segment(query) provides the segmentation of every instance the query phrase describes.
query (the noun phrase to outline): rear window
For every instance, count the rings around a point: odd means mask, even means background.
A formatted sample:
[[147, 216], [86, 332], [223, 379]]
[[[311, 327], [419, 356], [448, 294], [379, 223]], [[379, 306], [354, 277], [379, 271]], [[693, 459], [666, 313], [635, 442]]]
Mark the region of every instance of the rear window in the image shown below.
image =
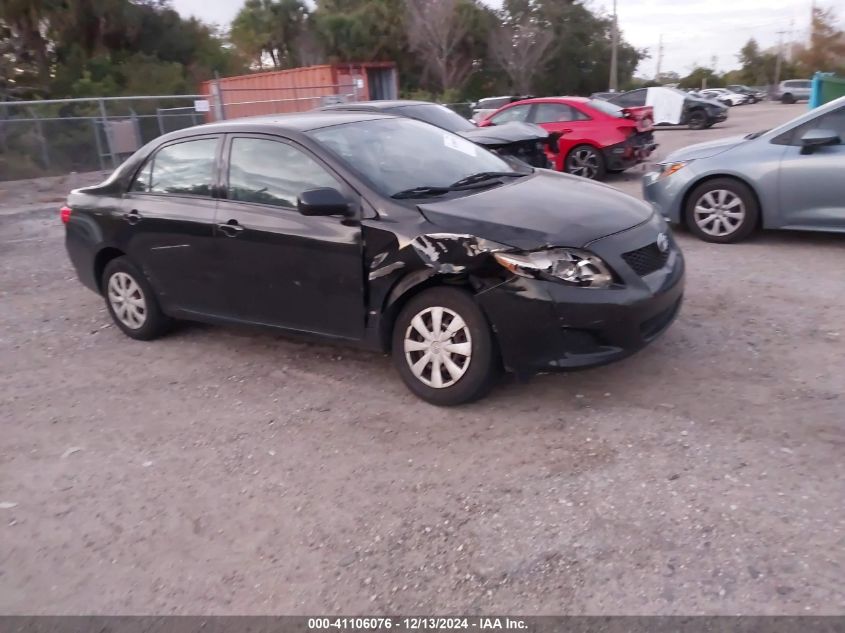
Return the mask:
[[431, 104], [429, 105], [423, 105], [405, 106], [395, 109], [394, 111], [405, 116], [416, 119], [455, 133], [475, 129], [474, 125], [466, 119], [462, 117], [454, 111], [444, 106], [437, 104]]
[[610, 102], [598, 99], [590, 99], [588, 102], [589, 107], [618, 118], [624, 118], [624, 113], [622, 108]]

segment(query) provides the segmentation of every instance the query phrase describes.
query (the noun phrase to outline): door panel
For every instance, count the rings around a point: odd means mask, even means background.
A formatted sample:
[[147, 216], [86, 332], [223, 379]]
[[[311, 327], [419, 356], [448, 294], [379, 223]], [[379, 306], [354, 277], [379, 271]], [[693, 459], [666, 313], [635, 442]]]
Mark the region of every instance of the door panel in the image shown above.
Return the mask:
[[[845, 108], [840, 108], [810, 121], [795, 129], [782, 156], [779, 176], [780, 210], [782, 226], [801, 226], [809, 228], [827, 228], [845, 230], [845, 170]], [[802, 154], [799, 145], [801, 136], [808, 131], [822, 129], [838, 133], [842, 142], [836, 145], [817, 148], [810, 154]]]
[[162, 146], [141, 168], [121, 203], [121, 212], [116, 220], [122, 224], [121, 237], [129, 256], [140, 265], [151, 281], [165, 307], [203, 311], [210, 306], [209, 297], [214, 285], [209, 264], [212, 255], [214, 228], [217, 201], [211, 197], [214, 184], [217, 152], [221, 137], [206, 137]]
[[798, 226], [845, 229], [845, 145], [840, 145], [821, 148], [809, 155], [802, 155], [798, 147], [791, 146], [786, 148], [781, 162], [779, 182], [781, 220], [784, 226]]
[[352, 193], [315, 158], [294, 145], [270, 138], [239, 136], [230, 139], [227, 150], [228, 176], [227, 199], [220, 201], [217, 216], [218, 233], [215, 239], [215, 265], [221, 279], [215, 313], [235, 319], [351, 338], [362, 338], [364, 329], [363, 251], [359, 222], [337, 216], [303, 216], [295, 208], [296, 198], [301, 191], [326, 186], [337, 188], [352, 200]]

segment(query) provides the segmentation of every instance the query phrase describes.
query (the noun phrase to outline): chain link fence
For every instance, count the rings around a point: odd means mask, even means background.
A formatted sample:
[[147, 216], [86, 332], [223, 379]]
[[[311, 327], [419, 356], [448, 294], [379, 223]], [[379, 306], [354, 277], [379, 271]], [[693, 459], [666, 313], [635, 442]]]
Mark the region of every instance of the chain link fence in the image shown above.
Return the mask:
[[212, 121], [249, 116], [303, 111], [331, 103], [358, 100], [357, 87], [344, 85], [304, 86], [285, 88], [254, 88], [225, 90], [212, 83], [211, 94], [92, 98], [27, 101], [0, 101], [0, 181], [112, 169], [137, 149], [162, 134]]

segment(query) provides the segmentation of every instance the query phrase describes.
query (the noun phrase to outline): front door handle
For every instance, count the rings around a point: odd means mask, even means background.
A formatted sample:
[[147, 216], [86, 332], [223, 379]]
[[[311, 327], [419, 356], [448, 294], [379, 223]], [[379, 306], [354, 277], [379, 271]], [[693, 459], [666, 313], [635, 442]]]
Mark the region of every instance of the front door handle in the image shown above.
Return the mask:
[[228, 237], [237, 237], [239, 233], [243, 231], [244, 227], [240, 225], [237, 221], [233, 219], [224, 224], [218, 224], [217, 227], [222, 233]]
[[123, 215], [124, 218], [130, 225], [134, 225], [141, 221], [142, 217], [137, 210], [133, 209], [132, 211]]

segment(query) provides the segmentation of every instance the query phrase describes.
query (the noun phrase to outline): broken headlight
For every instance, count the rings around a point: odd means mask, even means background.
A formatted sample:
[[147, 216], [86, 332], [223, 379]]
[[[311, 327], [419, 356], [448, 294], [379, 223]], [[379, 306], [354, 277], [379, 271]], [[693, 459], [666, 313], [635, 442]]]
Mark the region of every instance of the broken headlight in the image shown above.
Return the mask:
[[601, 258], [586, 251], [567, 248], [555, 248], [522, 253], [504, 252], [494, 253], [494, 257], [499, 264], [514, 274], [531, 278], [549, 279], [564, 282], [571, 285], [588, 288], [608, 288], [613, 282], [613, 275], [610, 269]]

